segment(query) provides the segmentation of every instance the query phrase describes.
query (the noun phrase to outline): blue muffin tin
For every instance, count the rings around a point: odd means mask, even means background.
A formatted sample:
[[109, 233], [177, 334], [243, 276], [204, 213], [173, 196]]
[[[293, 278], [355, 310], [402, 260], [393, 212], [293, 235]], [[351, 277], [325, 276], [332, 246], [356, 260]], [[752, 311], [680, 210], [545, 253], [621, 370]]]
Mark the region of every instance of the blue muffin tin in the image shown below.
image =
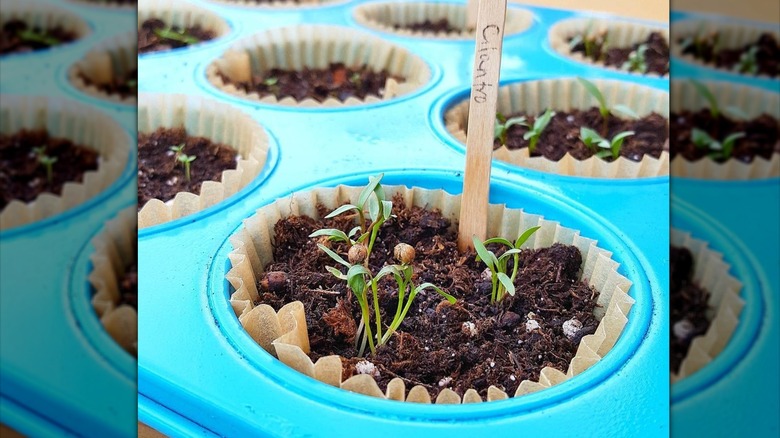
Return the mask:
[[[112, 185], [88, 201], [62, 213], [37, 222], [0, 232], [0, 284], [2, 288], [0, 310], [2, 325], [0, 332], [0, 411], [3, 423], [28, 436], [90, 435], [95, 436], [134, 436], [136, 429], [136, 364], [133, 358], [118, 347], [103, 329], [90, 304], [91, 292], [87, 277], [90, 268], [88, 259], [93, 250], [89, 242], [99, 231], [104, 223], [121, 209], [135, 202], [136, 151], [131, 145], [127, 167]], [[50, 50], [0, 57], [3, 78], [0, 93], [26, 94], [68, 99], [92, 106], [111, 116], [127, 134], [130, 144], [135, 144], [136, 107], [101, 101], [78, 92], [64, 79], [67, 69], [93, 47], [118, 34], [132, 31], [135, 14], [132, 9], [115, 9], [68, 2], [41, 1], [73, 12], [86, 21], [91, 30], [89, 34], [73, 43]]]
[[[777, 269], [780, 264], [780, 230], [776, 227], [780, 220], [780, 177], [743, 181], [721, 181], [674, 177], [671, 185], [672, 201], [672, 226], [690, 232], [694, 237], [709, 242], [711, 247], [723, 253], [725, 261], [732, 265], [731, 273], [743, 283], [742, 298], [746, 301], [737, 329], [724, 351], [702, 370], [671, 386], [672, 434], [682, 436], [737, 436], [748, 430], [756, 436], [777, 436], [780, 430], [777, 412], [780, 407], [780, 377], [776, 372], [780, 363], [780, 280]], [[697, 65], [672, 57], [671, 66], [675, 80], [695, 79], [729, 81], [778, 93], [780, 89], [780, 80], [754, 77]], [[672, 23], [683, 20], [705, 20], [709, 22], [772, 29], [769, 24], [735, 20], [731, 18], [683, 12], [671, 12]]]
[[[576, 429], [587, 436], [608, 432], [615, 436], [666, 436], [669, 431], [668, 402], [668, 249], [669, 177], [617, 180], [558, 176], [494, 162], [490, 202], [507, 204], [578, 229], [611, 250], [621, 265], [620, 272], [635, 282], [630, 293], [636, 300], [623, 336], [604, 359], [580, 375], [558, 386], [524, 397], [497, 402], [457, 406], [401, 404], [339, 390], [296, 373], [264, 352], [241, 328], [227, 301], [231, 290], [224, 277], [228, 269], [229, 238], [257, 208], [296, 191], [341, 184], [364, 185], [370, 175], [385, 172], [383, 183], [438, 188], [456, 194], [462, 190], [463, 148], [442, 127], [443, 112], [470, 86], [473, 40], [448, 41], [407, 37], [361, 28], [351, 17], [357, 1], [306, 8], [252, 8], [205, 1], [192, 2], [223, 17], [232, 29], [226, 36], [191, 48], [139, 56], [139, 84], [142, 92], [195, 94], [226, 101], [242, 109], [266, 128], [279, 152], [277, 166], [258, 187], [188, 217], [139, 231], [139, 306], [138, 419], [168, 435], [241, 436], [332, 436], [336, 433], [403, 433], [409, 436], [480, 436], [487, 430], [498, 436], [523, 431], [561, 437]], [[412, 94], [380, 103], [324, 109], [282, 107], [245, 100], [216, 89], [205, 78], [204, 69], [237, 40], [268, 28], [302, 24], [326, 24], [357, 28], [407, 49], [427, 62], [432, 72], [431, 81]], [[533, 12], [533, 24], [526, 31], [505, 37], [501, 76], [503, 82], [576, 75], [623, 80], [668, 90], [667, 79], [637, 76], [575, 62], [558, 56], [549, 46], [546, 32], [557, 21], [582, 15], [573, 12], [509, 4]]]

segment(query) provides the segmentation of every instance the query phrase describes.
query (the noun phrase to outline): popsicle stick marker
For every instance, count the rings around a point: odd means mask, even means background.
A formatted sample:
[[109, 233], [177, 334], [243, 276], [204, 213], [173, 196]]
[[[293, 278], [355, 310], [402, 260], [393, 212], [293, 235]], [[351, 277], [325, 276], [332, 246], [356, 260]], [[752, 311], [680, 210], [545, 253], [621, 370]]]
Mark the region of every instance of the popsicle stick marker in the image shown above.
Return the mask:
[[466, 159], [463, 192], [459, 222], [458, 248], [463, 251], [473, 247], [473, 235], [482, 240], [486, 238], [489, 187], [500, 69], [507, 0], [479, 0], [475, 43], [476, 47], [473, 70], [469, 109]]

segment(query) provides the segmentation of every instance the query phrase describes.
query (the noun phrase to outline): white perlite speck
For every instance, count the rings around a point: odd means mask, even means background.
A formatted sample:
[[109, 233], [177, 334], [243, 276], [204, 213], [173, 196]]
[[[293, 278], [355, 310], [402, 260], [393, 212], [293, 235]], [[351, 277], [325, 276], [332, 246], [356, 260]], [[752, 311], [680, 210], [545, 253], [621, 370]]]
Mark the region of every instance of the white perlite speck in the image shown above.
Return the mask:
[[582, 323], [575, 318], [571, 319], [566, 321], [562, 324], [562, 328], [565, 335], [568, 339], [573, 339], [582, 328]]
[[540, 327], [539, 323], [535, 320], [531, 319], [527, 321], [526, 320], [525, 329], [526, 327], [526, 332], [531, 332], [540, 328]]
[[473, 322], [467, 321], [462, 324], [462, 333], [467, 334], [471, 337], [473, 337], [477, 335], [477, 330], [475, 325]]
[[355, 366], [357, 374], [364, 374], [371, 375], [375, 377], [379, 377], [379, 372], [376, 367], [372, 362], [365, 360], [358, 362]]
[[439, 388], [440, 387], [444, 387], [450, 384], [452, 380], [452, 377], [444, 377], [446, 378], [442, 378], [438, 383]]
[[673, 332], [674, 336], [680, 340], [684, 340], [688, 338], [691, 334], [693, 332], [694, 328], [693, 324], [687, 319], [684, 319], [677, 322], [673, 325]]

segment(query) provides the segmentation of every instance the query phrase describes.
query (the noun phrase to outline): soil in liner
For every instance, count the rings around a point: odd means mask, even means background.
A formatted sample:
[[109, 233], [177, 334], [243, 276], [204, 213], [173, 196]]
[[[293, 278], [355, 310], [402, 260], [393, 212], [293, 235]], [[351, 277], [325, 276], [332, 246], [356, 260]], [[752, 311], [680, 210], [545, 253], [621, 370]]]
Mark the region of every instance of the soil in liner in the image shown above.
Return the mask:
[[[490, 303], [491, 283], [481, 262], [476, 262], [474, 251], [462, 255], [457, 249], [457, 238], [450, 222], [435, 211], [401, 208], [403, 201], [396, 197], [393, 217], [382, 228], [369, 261], [372, 273], [393, 262], [393, 249], [397, 243], [407, 243], [415, 248], [415, 284], [429, 281], [456, 297], [459, 301], [453, 306], [434, 292], [419, 293], [398, 332], [373, 356], [355, 357], [356, 321], [360, 320], [359, 306], [344, 284], [324, 269], [335, 264], [316, 246], [317, 240], [306, 236], [317, 229], [334, 227], [347, 231], [355, 225], [349, 217], [316, 221], [308, 217], [292, 217], [281, 220], [275, 225], [274, 262], [266, 266], [266, 280], [259, 281], [260, 301], [277, 309], [297, 299], [304, 303], [313, 360], [332, 354], [342, 355], [345, 379], [357, 373], [356, 364], [366, 359], [374, 364], [378, 373], [376, 379], [382, 389], [395, 377], [404, 378], [408, 389], [417, 384], [425, 386], [433, 397], [446, 386], [462, 395], [472, 386], [485, 398], [489, 386], [494, 385], [512, 395], [523, 379], [537, 379], [544, 365], [566, 371], [582, 337], [595, 331], [598, 322], [593, 315], [596, 292], [578, 279], [582, 256], [577, 248], [558, 244], [546, 249], [522, 251], [516, 293], [495, 305]], [[380, 282], [380, 299], [383, 321], [389, 324], [397, 307], [396, 286], [392, 280]], [[575, 318], [583, 325], [569, 339], [563, 332], [562, 323]], [[527, 332], [529, 313], [539, 328]], [[346, 247], [342, 243], [332, 245], [335, 251], [344, 255]], [[282, 276], [283, 281], [267, 281]], [[320, 207], [323, 216], [329, 212]]]
[[162, 51], [180, 48], [216, 38], [216, 34], [214, 31], [202, 28], [198, 25], [183, 29], [177, 26], [169, 26], [163, 20], [152, 18], [144, 21], [141, 25], [138, 31], [138, 53], [145, 53]]
[[301, 70], [286, 70], [275, 68], [260, 75], [253, 76], [251, 82], [235, 82], [225, 75], [219, 74], [226, 83], [230, 83], [246, 93], [258, 93], [260, 97], [272, 95], [280, 100], [284, 98], [291, 97], [298, 101], [309, 98], [322, 102], [329, 98], [333, 98], [343, 101], [351, 97], [364, 99], [368, 96], [383, 97], [386, 82], [389, 78], [393, 78], [399, 82], [403, 82], [402, 78], [391, 75], [386, 71], [375, 71], [365, 65], [355, 68], [346, 66], [342, 63], [331, 63], [327, 69], [311, 69], [306, 67]]
[[11, 20], [3, 24], [0, 34], [0, 54], [19, 53], [29, 52], [48, 49], [55, 46], [73, 41], [77, 39], [77, 33], [63, 29], [60, 25], [49, 29], [42, 29], [38, 27], [30, 27], [28, 23], [20, 20]]
[[[603, 62], [606, 66], [610, 66], [622, 69], [625, 62], [629, 60], [631, 53], [636, 50], [640, 45], [644, 44], [647, 47], [644, 55], [644, 61], [647, 71], [643, 73], [655, 73], [662, 76], [669, 73], [669, 45], [661, 33], [657, 32], [652, 32], [645, 41], [635, 44], [630, 47], [613, 47], [609, 45], [604, 52], [604, 39], [597, 40], [593, 46], [590, 59], [595, 62]], [[570, 49], [574, 53], [582, 53], [585, 57], [585, 44], [581, 42]]]
[[[12, 135], [0, 134], [0, 210], [4, 209], [13, 199], [28, 203], [34, 200], [42, 193], [46, 192], [60, 195], [66, 182], [82, 182], [85, 172], [98, 169], [98, 153], [92, 149], [75, 144], [66, 139], [50, 137], [46, 131], [30, 131], [22, 130]], [[48, 157], [57, 160], [51, 166], [51, 181], [48, 177], [47, 167], [40, 161], [40, 157]], [[42, 153], [37, 153], [34, 148], [45, 147]]]
[[419, 22], [406, 25], [396, 25], [393, 27], [397, 30], [403, 29], [415, 32], [434, 33], [432, 34], [443, 33], [451, 33], [460, 32], [463, 30], [452, 26], [446, 18], [441, 19], [436, 21], [432, 21], [428, 19], [422, 22]]
[[694, 337], [702, 335], [706, 332], [710, 324], [705, 314], [709, 307], [707, 302], [710, 295], [691, 281], [694, 271], [694, 261], [691, 252], [686, 248], [670, 246], [670, 319], [672, 326], [670, 333], [670, 353], [671, 371], [677, 373], [683, 360], [687, 356], [691, 341]]
[[[584, 144], [580, 138], [580, 127], [587, 127], [596, 131], [603, 137], [611, 140], [617, 133], [634, 130], [635, 134], [626, 138], [621, 148], [620, 156], [639, 162], [646, 154], [658, 159], [665, 148], [665, 143], [668, 136], [668, 121], [656, 112], [637, 119], [626, 119], [610, 116], [606, 136], [602, 130], [603, 121], [598, 109], [593, 107], [587, 110], [556, 111], [549, 124], [542, 133], [534, 151], [530, 156], [542, 156], [553, 161], [559, 161], [567, 152], [579, 161], [593, 156], [596, 152]], [[519, 125], [511, 125], [507, 132], [505, 147], [512, 150], [528, 147], [530, 141], [523, 139], [523, 135], [528, 131], [527, 127]], [[538, 115], [521, 112], [507, 115], [507, 119], [521, 116], [525, 116], [529, 125], [532, 126]], [[501, 148], [501, 143], [497, 138], [494, 142], [494, 149]], [[613, 161], [610, 155], [603, 160]]]
[[[232, 148], [223, 144], [216, 144], [203, 137], [190, 137], [183, 128], [170, 129], [160, 128], [152, 133], [139, 133], [138, 140], [138, 208], [142, 208], [148, 201], [155, 198], [166, 202], [174, 198], [178, 192], [200, 193], [200, 187], [204, 181], [220, 181], [224, 170], [235, 169], [237, 165], [237, 152]], [[197, 157], [190, 165], [190, 180], [186, 180], [186, 173], [184, 165], [176, 159], [175, 153], [169, 149], [184, 144], [183, 154]]]
[[137, 263], [135, 260], [133, 263], [126, 267], [124, 275], [119, 280], [119, 286], [120, 298], [119, 305], [128, 305], [137, 310]]
[[136, 97], [137, 93], [137, 69], [134, 69], [121, 76], [114, 76], [110, 82], [106, 83], [95, 83], [90, 78], [85, 75], [80, 73], [79, 75], [85, 84], [94, 86], [99, 90], [109, 95], [113, 96], [117, 95], [124, 99], [130, 97]]
[[714, 139], [721, 141], [731, 134], [741, 132], [745, 134], [743, 138], [736, 140], [732, 154], [732, 158], [748, 163], [752, 162], [756, 156], [769, 160], [773, 153], [780, 153], [780, 125], [777, 119], [767, 114], [745, 121], [740, 120], [736, 121], [722, 115], [717, 118], [713, 117], [708, 109], [702, 109], [695, 112], [685, 111], [670, 114], [672, 138], [670, 138], [670, 155], [672, 159], [678, 154], [689, 161], [696, 161], [707, 156], [710, 152], [708, 148], [695, 146], [691, 134], [694, 127], [705, 131]]
[[[718, 47], [718, 34], [714, 34], [709, 38], [703, 38], [689, 44], [684, 40], [680, 40], [680, 44], [687, 44], [682, 53], [709, 64], [713, 64], [717, 67], [732, 70], [737, 70], [741, 73], [763, 75], [774, 77], [780, 76], [780, 42], [770, 33], [762, 33], [755, 42], [736, 48]], [[756, 72], [747, 71], [740, 67], [742, 54], [748, 55], [752, 48], [755, 52], [755, 62]]]

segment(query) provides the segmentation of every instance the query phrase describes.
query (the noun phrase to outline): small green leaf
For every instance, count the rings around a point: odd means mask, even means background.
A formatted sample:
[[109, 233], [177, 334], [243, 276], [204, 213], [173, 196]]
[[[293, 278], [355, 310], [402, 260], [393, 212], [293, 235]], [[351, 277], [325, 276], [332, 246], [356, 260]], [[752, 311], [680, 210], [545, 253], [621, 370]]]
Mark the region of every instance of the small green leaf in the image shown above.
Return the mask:
[[349, 269], [347, 273], [347, 281], [349, 286], [353, 291], [357, 295], [362, 294], [365, 288], [366, 283], [364, 275], [372, 276], [369, 270], [361, 265], [352, 265]]
[[536, 226], [528, 229], [517, 238], [514, 245], [515, 248], [520, 248], [535, 232], [541, 228], [541, 226]]
[[392, 201], [383, 200], [382, 203], [382, 214], [385, 221], [389, 219], [391, 217], [392, 213], [393, 204]]
[[512, 244], [509, 240], [499, 237], [495, 237], [482, 242], [486, 246], [490, 244], [496, 243], [504, 245], [510, 248], [514, 247], [513, 246]]
[[370, 178], [369, 183], [361, 192], [359, 196], [357, 205], [362, 208], [364, 208], [366, 202], [371, 194], [376, 188], [379, 184], [384, 174], [381, 174], [374, 177]]
[[604, 159], [605, 158], [610, 157], [613, 155], [611, 150], [603, 150], [596, 152], [594, 155], [598, 158]]
[[360, 226], [356, 226], [349, 231], [348, 236], [351, 238], [361, 231], [361, 227]]
[[491, 271], [495, 271], [495, 267], [497, 263], [493, 260], [497, 260], [494, 254], [488, 250], [480, 240], [475, 236], [473, 236], [473, 243], [479, 259], [485, 263]]
[[575, 47], [583, 42], [583, 38], [582, 35], [575, 35], [575, 36], [571, 38], [569, 42], [569, 47], [572, 51]]
[[691, 84], [695, 87], [698, 93], [706, 100], [707, 100], [710, 106], [710, 111], [714, 119], [719, 117], [719, 108], [717, 100], [715, 97], [705, 85], [698, 81], [694, 79], [690, 79]]
[[518, 254], [522, 251], [521, 250], [516, 248], [511, 248], [513, 249], [508, 250], [502, 254], [499, 258], [499, 262], [503, 261], [504, 260], [513, 255]]
[[618, 104], [613, 106], [613, 113], [617, 112], [618, 114], [627, 116], [633, 119], [638, 119], [639, 115], [633, 110], [629, 107], [625, 105], [621, 104]]
[[373, 197], [368, 199], [369, 214], [369, 218], [374, 222], [378, 220], [380, 212], [379, 201]]
[[343, 231], [336, 229], [321, 229], [312, 233], [307, 237], [329, 236], [331, 241], [338, 241], [349, 242], [349, 238]]
[[337, 269], [333, 267], [329, 266], [326, 266], [325, 269], [337, 278], [341, 280], [347, 280], [347, 276]]
[[335, 210], [326, 216], [325, 217], [326, 219], [335, 217], [347, 211], [356, 210], [354, 211], [359, 211], [360, 209], [356, 206], [352, 204], [347, 204], [339, 207]]
[[501, 272], [497, 273], [497, 277], [499, 281], [510, 295], [514, 296], [515, 292], [515, 287], [511, 280], [505, 273]]
[[550, 109], [547, 109], [544, 113], [535, 120], [533, 130], [540, 134], [548, 125], [553, 117], [554, 117], [556, 113]]
[[601, 109], [602, 115], [604, 115], [607, 110], [607, 105], [605, 99], [603, 95], [595, 84], [581, 77], [577, 77], [577, 79], [585, 88], [587, 92], [597, 100]]
[[594, 148], [600, 142], [606, 141], [596, 131], [586, 127], [580, 127], [580, 138], [586, 146], [590, 148]]
[[347, 267], [348, 267], [352, 266], [340, 256], [336, 253], [325, 246], [321, 244], [317, 244], [318, 248], [324, 252], [329, 256], [335, 261]]
[[445, 298], [449, 303], [453, 304], [457, 301], [456, 298], [434, 285], [428, 282], [421, 284], [414, 289], [413, 296], [420, 292], [424, 290], [429, 288], [434, 289], [437, 293]]
[[395, 276], [401, 277], [402, 271], [395, 265], [386, 265], [380, 270], [374, 278], [376, 282], [387, 275], [391, 274]]
[[741, 108], [737, 106], [729, 106], [723, 109], [723, 113], [728, 114], [732, 119], [746, 120], [751, 117]]
[[709, 145], [716, 141], [706, 132], [698, 128], [693, 128], [691, 132], [691, 139], [697, 147], [709, 147]]
[[505, 129], [508, 130], [511, 126], [518, 125], [529, 126], [526, 124], [526, 120], [527, 120], [525, 116], [522, 116], [518, 117], [509, 118], [505, 124]]
[[278, 82], [278, 78], [274, 77], [269, 77], [263, 81], [263, 84], [267, 86], [273, 86], [277, 84]]

